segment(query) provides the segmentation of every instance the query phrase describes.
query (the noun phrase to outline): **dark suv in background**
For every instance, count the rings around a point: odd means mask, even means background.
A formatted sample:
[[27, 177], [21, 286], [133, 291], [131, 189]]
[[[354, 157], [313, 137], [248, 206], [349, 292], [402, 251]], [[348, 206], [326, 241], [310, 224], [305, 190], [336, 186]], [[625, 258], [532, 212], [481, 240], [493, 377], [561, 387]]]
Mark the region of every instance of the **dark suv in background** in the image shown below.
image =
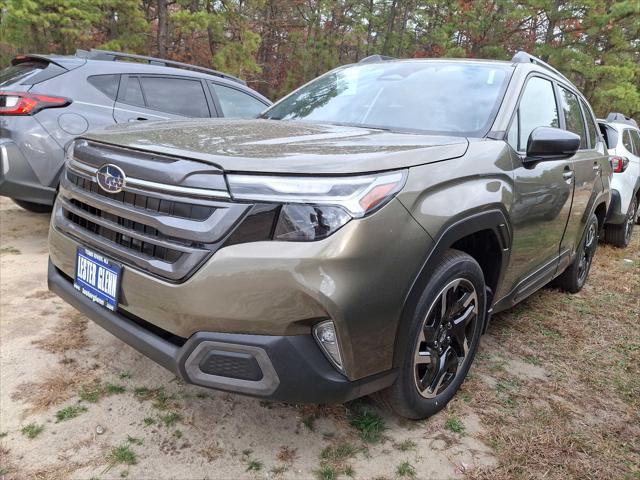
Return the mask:
[[76, 137], [92, 129], [118, 123], [200, 117], [253, 118], [271, 104], [269, 100], [247, 86], [244, 81], [227, 74], [182, 63], [143, 56], [98, 50], [79, 51], [73, 56], [38, 55], [22, 55], [14, 58], [11, 65], [0, 72], [0, 195], [10, 197], [27, 210], [49, 212], [55, 196], [64, 159], [65, 148]]
[[585, 284], [610, 202], [611, 165], [592, 111], [584, 97], [561, 73], [523, 52], [508, 62], [449, 59], [383, 60], [377, 57], [333, 70], [290, 94], [254, 120], [207, 120], [116, 126], [82, 135], [68, 151], [68, 161], [51, 221], [49, 287], [100, 325], [188, 382], [208, 387], [292, 402], [344, 401], [382, 390], [381, 398], [400, 415], [419, 419], [443, 408], [463, 383], [491, 314], [511, 307], [553, 280], [565, 291], [578, 292]]

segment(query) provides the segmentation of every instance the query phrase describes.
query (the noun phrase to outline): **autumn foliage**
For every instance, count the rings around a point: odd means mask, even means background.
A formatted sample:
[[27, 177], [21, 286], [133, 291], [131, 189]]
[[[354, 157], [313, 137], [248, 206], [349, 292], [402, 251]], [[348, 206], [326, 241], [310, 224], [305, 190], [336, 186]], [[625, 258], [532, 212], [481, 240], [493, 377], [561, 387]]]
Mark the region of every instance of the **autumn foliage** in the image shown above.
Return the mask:
[[425, 0], [9, 0], [0, 0], [0, 59], [5, 65], [15, 53], [38, 52], [74, 53], [76, 48], [103, 48], [164, 57], [219, 69], [244, 78], [255, 88], [273, 99], [338, 65], [353, 62], [375, 53], [400, 57], [463, 57], [509, 59], [517, 50], [526, 50], [547, 60], [565, 73], [586, 93], [600, 116], [614, 110], [640, 116], [640, 2], [601, 0], [568, 1], [558, 0]]

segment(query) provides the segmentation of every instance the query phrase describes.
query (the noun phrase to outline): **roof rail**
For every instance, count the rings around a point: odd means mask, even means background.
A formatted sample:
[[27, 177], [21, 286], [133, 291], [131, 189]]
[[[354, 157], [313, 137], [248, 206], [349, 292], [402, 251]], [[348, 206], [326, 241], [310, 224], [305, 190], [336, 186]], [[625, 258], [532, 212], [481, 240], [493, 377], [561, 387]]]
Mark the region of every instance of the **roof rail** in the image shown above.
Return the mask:
[[616, 112], [612, 112], [607, 115], [606, 121], [609, 122], [621, 123], [629, 125], [635, 128], [639, 128], [637, 122], [632, 118], [624, 115], [624, 114]]
[[546, 69], [551, 71], [559, 76], [571, 84], [573, 83], [563, 74], [558, 70], [542, 60], [524, 51], [519, 51], [512, 57], [511, 61], [514, 63], [532, 63], [541, 66]]
[[211, 69], [192, 65], [186, 63], [135, 54], [112, 51], [101, 50], [97, 49], [85, 50], [77, 49], [76, 56], [92, 60], [99, 60], [116, 61], [120, 59], [129, 59], [143, 61], [153, 65], [158, 65], [188, 70], [216, 76], [230, 80], [241, 84], [246, 85], [245, 81], [231, 75]]
[[380, 54], [376, 54], [365, 57], [357, 62], [359, 63], [368, 63], [384, 61], [397, 60], [397, 58], [389, 56], [379, 55]]

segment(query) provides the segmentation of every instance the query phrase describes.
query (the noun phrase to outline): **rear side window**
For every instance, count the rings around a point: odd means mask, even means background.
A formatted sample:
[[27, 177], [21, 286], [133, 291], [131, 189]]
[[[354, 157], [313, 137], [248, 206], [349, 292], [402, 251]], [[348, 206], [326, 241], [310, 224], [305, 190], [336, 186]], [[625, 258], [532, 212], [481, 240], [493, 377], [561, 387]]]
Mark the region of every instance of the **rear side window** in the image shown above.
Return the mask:
[[581, 137], [580, 145], [579, 149], [583, 149], [587, 148], [587, 138], [584, 120], [578, 99], [573, 93], [560, 86], [561, 103], [564, 114], [566, 125], [566, 130], [575, 133]]
[[210, 115], [204, 91], [200, 80], [194, 80], [178, 78], [158, 77], [141, 77], [141, 81], [148, 107], [155, 110], [191, 117], [209, 117]]
[[632, 142], [634, 146], [635, 152], [634, 152], [636, 156], [640, 156], [640, 134], [637, 130], [632, 130], [631, 133]]
[[592, 114], [590, 109], [581, 98], [580, 103], [582, 107], [587, 124], [587, 129], [589, 134], [590, 142], [590, 148], [594, 149], [596, 148], [598, 136], [595, 121]]
[[126, 82], [124, 90], [118, 98], [123, 102], [132, 105], [140, 106], [144, 107], [145, 105], [144, 99], [141, 88], [139, 80], [137, 77], [129, 77]]
[[0, 73], [0, 87], [4, 87], [10, 85], [18, 83], [36, 72], [41, 72], [47, 65], [39, 62], [25, 62], [10, 66], [1, 70]]
[[115, 100], [117, 95], [120, 78], [120, 75], [114, 74], [110, 74], [106, 75], [96, 75], [88, 77], [88, 82], [111, 99]]
[[231, 118], [256, 118], [267, 106], [252, 96], [233, 88], [210, 82], [210, 83], [218, 97], [224, 117]]
[[623, 145], [627, 151], [631, 152], [632, 153], [634, 152], [632, 139], [631, 138], [631, 130], [629, 129], [625, 129], [623, 135]]
[[508, 134], [508, 141], [515, 150], [520, 151], [526, 151], [528, 138], [533, 130], [538, 127], [559, 127], [559, 118], [553, 86], [551, 82], [545, 79], [538, 77], [531, 77], [527, 83], [521, 98], [518, 110]]
[[0, 87], [5, 87], [13, 84], [34, 85], [45, 81], [67, 72], [67, 70], [59, 65], [51, 62], [34, 60], [36, 61], [24, 61], [4, 69], [0, 73]]

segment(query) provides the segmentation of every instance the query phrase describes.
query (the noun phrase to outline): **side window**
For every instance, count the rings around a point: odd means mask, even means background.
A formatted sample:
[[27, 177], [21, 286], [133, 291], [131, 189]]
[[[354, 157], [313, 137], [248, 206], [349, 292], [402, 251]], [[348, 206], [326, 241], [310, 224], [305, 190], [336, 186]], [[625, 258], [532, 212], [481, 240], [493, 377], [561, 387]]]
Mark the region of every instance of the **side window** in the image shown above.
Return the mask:
[[631, 137], [631, 130], [629, 129], [625, 129], [623, 135], [623, 145], [627, 151], [631, 152], [629, 153], [634, 153], [633, 147], [633, 143]]
[[586, 118], [587, 124], [587, 129], [589, 134], [590, 144], [589, 142], [590, 148], [595, 149], [598, 141], [598, 135], [595, 122], [591, 110], [581, 98], [580, 102], [583, 111]]
[[579, 149], [583, 149], [587, 148], [587, 139], [586, 130], [582, 113], [578, 99], [574, 94], [562, 87], [560, 87], [561, 103], [564, 114], [567, 130], [580, 136], [581, 138]]
[[88, 77], [88, 82], [93, 86], [113, 100], [115, 100], [118, 92], [118, 88], [120, 80], [120, 75], [116, 74], [109, 74], [105, 75], [94, 75]]
[[180, 78], [158, 77], [141, 77], [142, 85], [147, 102], [148, 108], [169, 113], [172, 113], [189, 117], [209, 117], [210, 115], [204, 91], [200, 80], [195, 80]]
[[508, 133], [508, 140], [514, 149], [521, 152], [526, 150], [527, 142], [531, 133], [535, 128], [544, 126], [549, 127], [559, 127], [559, 118], [553, 86], [550, 81], [539, 77], [531, 77], [527, 83], [521, 98], [517, 114], [514, 118], [510, 131]]
[[119, 96], [119, 100], [125, 103], [132, 105], [140, 106], [144, 107], [145, 105], [144, 99], [141, 88], [139, 80], [137, 77], [129, 77], [126, 81], [126, 85], [123, 92]]
[[602, 124], [599, 124], [601, 132], [603, 136], [608, 149], [612, 149], [616, 147], [618, 143], [619, 137], [618, 133], [616, 129], [608, 125], [600, 123]]
[[266, 105], [248, 94], [244, 93], [237, 89], [210, 82], [211, 85], [218, 97], [224, 117], [231, 118], [256, 118], [262, 111], [266, 109]]
[[634, 152], [636, 156], [640, 156], [640, 133], [636, 130], [632, 130], [631, 132], [632, 142], [634, 146], [635, 151]]

